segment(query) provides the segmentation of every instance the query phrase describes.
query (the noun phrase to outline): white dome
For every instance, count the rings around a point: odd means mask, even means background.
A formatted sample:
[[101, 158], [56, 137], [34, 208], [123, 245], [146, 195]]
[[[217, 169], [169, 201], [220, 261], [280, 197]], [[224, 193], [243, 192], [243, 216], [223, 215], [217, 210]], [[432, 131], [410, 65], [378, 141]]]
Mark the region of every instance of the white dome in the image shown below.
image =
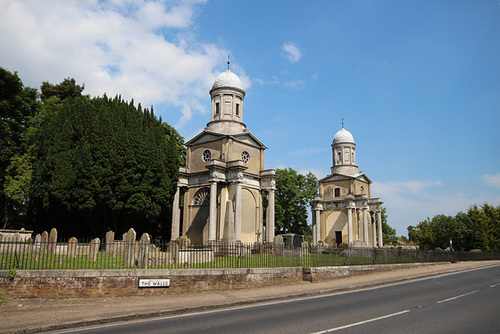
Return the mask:
[[334, 144], [345, 143], [351, 143], [355, 144], [355, 142], [351, 133], [343, 128], [335, 134], [332, 145]]
[[212, 90], [215, 89], [223, 87], [227, 87], [236, 88], [242, 90], [243, 90], [242, 84], [238, 76], [229, 70], [226, 70], [226, 71], [222, 73], [216, 78], [212, 87]]

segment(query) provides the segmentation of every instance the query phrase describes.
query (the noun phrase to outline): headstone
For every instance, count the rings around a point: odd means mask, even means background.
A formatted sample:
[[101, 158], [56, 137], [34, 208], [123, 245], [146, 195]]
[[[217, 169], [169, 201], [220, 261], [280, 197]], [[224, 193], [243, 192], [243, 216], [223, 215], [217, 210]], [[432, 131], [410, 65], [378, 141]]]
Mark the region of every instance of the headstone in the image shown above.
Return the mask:
[[68, 244], [68, 257], [70, 258], [74, 258], [76, 257], [78, 241], [75, 237], [73, 237], [69, 239]]
[[49, 235], [48, 253], [53, 254], [57, 253], [56, 252], [57, 246], [57, 230], [54, 228], [52, 228]]
[[22, 251], [21, 237], [17, 231], [12, 237], [11, 239], [12, 245], [12, 249], [15, 254], [23, 252]]
[[37, 234], [35, 237], [34, 245], [32, 254], [32, 258], [33, 258], [36, 260], [38, 260], [38, 255], [41, 250], [41, 240], [42, 238], [40, 234]]
[[148, 234], [144, 233], [141, 237], [139, 241], [138, 262], [138, 268], [145, 269], [147, 268], [148, 264], [149, 247], [150, 243], [150, 238]]
[[97, 255], [99, 251], [100, 245], [100, 239], [98, 238], [92, 239], [89, 245], [89, 261], [96, 261]]
[[49, 236], [47, 231], [43, 231], [41, 237], [41, 247], [40, 251], [43, 253], [46, 253], [48, 250], [48, 244]]
[[283, 256], [284, 247], [283, 238], [282, 236], [278, 235], [279, 236], [275, 236], [273, 240], [273, 250], [275, 255], [278, 256]]
[[135, 230], [133, 228], [129, 228], [131, 229], [126, 233], [125, 243], [124, 262], [125, 267], [126, 266], [134, 266], [135, 264], [135, 254], [134, 250], [135, 246], [136, 234]]
[[179, 244], [175, 242], [172, 241], [168, 243], [167, 252], [170, 253], [171, 257], [172, 258], [176, 260], [178, 259], [179, 253]]
[[114, 254], [114, 239], [115, 233], [112, 231], [108, 231], [106, 234], [106, 238], [105, 253], [106, 255], [110, 255], [113, 256]]
[[32, 254], [33, 250], [33, 240], [30, 238], [29, 237], [26, 241], [26, 242], [28, 246], [27, 254]]

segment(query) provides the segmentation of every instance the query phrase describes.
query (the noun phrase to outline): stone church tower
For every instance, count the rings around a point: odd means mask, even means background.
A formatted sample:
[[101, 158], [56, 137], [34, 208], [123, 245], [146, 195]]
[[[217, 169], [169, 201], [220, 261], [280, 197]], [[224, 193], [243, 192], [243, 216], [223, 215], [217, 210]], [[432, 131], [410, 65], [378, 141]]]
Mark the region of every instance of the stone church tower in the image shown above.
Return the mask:
[[382, 247], [381, 207], [383, 203], [379, 198], [371, 198], [371, 181], [363, 172], [359, 172], [356, 163], [356, 144], [351, 133], [343, 128], [335, 134], [332, 145], [333, 166], [331, 168], [331, 174], [319, 181], [319, 196], [311, 201], [311, 206], [313, 214], [313, 244], [323, 243], [332, 247], [337, 247], [341, 244], [357, 247]]
[[[267, 147], [251, 134], [243, 122], [243, 105], [245, 93], [239, 78], [228, 69], [217, 77], [210, 91], [211, 101], [211, 120], [203, 131], [185, 144], [187, 148], [186, 167], [181, 167], [177, 191], [174, 199], [171, 237], [172, 241], [181, 235], [194, 244], [217, 241], [272, 242], [274, 237], [274, 212], [275, 170], [264, 170], [264, 151]], [[264, 227], [263, 193], [267, 192], [267, 226]], [[184, 192], [184, 203], [182, 213], [179, 207], [180, 192]]]

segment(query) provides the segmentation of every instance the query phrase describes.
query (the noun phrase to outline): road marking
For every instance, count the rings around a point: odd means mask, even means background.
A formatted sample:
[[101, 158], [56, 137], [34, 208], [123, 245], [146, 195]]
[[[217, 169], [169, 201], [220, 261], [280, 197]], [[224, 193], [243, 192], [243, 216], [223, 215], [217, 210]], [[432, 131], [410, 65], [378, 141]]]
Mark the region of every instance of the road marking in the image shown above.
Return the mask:
[[410, 312], [410, 310], [405, 310], [399, 312], [378, 317], [355, 323], [342, 326], [329, 329], [312, 333], [310, 334], [321, 334], [328, 333], [360, 325], [380, 320], [399, 315], [404, 314]]
[[476, 290], [474, 291], [460, 295], [445, 299], [437, 302], [438, 304], [446, 302], [460, 298], [465, 296], [470, 295], [474, 293], [478, 292], [478, 290]]
[[493, 288], [500, 285], [500, 283], [496, 283], [498, 284], [491, 285], [490, 288]]

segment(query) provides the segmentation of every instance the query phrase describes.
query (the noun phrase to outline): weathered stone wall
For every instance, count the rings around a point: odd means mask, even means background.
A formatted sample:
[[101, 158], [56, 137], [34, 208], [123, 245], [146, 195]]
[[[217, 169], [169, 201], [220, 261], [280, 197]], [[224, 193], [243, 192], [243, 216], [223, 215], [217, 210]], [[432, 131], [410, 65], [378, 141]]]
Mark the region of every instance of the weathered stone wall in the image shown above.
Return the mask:
[[[257, 287], [274, 284], [283, 284], [303, 281], [316, 282], [379, 271], [387, 271], [415, 267], [429, 264], [421, 263], [407, 264], [375, 265], [331, 267], [309, 267], [234, 269], [189, 269], [161, 270], [150, 269], [108, 270], [20, 270], [15, 273], [15, 277], [11, 277], [14, 273], [4, 270], [0, 270], [0, 296], [7, 296], [13, 298], [67, 298], [140, 296], [155, 295], [164, 295], [205, 291], [212, 290], [226, 290]], [[170, 278], [170, 288], [139, 288], [139, 279], [147, 278]]]
[[[280, 284], [303, 281], [303, 268], [289, 268], [223, 269], [187, 269], [165, 270], [138, 269], [134, 270], [19, 270], [13, 279], [7, 270], [0, 271], [0, 295], [18, 298], [42, 297], [47, 298], [76, 298], [93, 297], [163, 295], [214, 290], [224, 290], [255, 287], [273, 284]], [[170, 278], [170, 288], [138, 288], [139, 280], [145, 278]]]
[[315, 282], [326, 281], [344, 277], [366, 274], [374, 272], [395, 270], [422, 266], [435, 265], [447, 262], [437, 262], [435, 263], [418, 263], [396, 264], [367, 265], [349, 266], [327, 267], [307, 267], [303, 269], [303, 281]]

